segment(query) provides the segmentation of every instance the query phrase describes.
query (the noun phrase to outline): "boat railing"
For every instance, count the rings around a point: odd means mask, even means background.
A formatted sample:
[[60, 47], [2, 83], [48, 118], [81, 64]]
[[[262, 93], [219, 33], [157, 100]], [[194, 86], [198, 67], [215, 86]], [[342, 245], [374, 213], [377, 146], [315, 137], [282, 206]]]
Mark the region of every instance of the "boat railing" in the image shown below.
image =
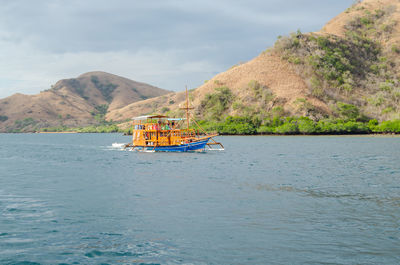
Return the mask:
[[191, 119], [189, 111], [194, 108], [189, 105], [188, 91], [186, 87], [186, 105], [179, 108], [186, 110], [186, 118], [170, 118], [164, 115], [157, 114], [134, 117], [132, 125], [132, 144], [129, 145], [148, 150], [152, 147], [153, 152], [160, 146], [178, 146], [182, 147], [183, 144], [184, 149], [178, 149], [181, 151], [203, 149], [205, 144], [210, 140], [213, 142], [208, 145], [209, 149], [213, 146], [220, 146], [219, 149], [223, 149], [223, 145], [212, 138], [218, 135], [217, 133], [213, 134], [208, 133], [198, 124], [194, 118]]
[[192, 142], [194, 139], [200, 135], [198, 131], [190, 128], [177, 128], [171, 127], [171, 122], [170, 124], [154, 122], [148, 122], [138, 121], [133, 123], [133, 142], [135, 145], [154, 146], [180, 145], [188, 142]]

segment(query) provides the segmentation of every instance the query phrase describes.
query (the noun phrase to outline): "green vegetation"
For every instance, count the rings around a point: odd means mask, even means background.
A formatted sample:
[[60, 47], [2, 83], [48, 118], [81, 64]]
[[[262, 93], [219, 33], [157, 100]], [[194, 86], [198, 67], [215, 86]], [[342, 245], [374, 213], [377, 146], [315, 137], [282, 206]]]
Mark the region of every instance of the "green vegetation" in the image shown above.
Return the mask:
[[261, 102], [261, 106], [260, 107], [264, 109], [268, 103], [274, 99], [274, 96], [272, 92], [268, 87], [261, 85], [258, 81], [254, 80], [252, 80], [248, 83], [248, 87], [253, 93], [255, 98]]
[[8, 132], [17, 133], [27, 131], [35, 131], [38, 123], [38, 121], [37, 121], [32, 118], [26, 118], [22, 120], [16, 120], [14, 123], [14, 127], [13, 125], [12, 129], [9, 129]]
[[[392, 114], [400, 112], [400, 80], [397, 74], [395, 56], [400, 52], [400, 48], [395, 44], [386, 49], [381, 43], [390, 39], [396, 22], [389, 18], [392, 11], [389, 7], [383, 10], [379, 9], [371, 12], [364, 10], [361, 16], [356, 16], [345, 25], [345, 32], [344, 36], [313, 34], [303, 34], [299, 31], [288, 36], [279, 38], [275, 44], [274, 51], [280, 54], [283, 59], [291, 63], [296, 70], [309, 85], [309, 93], [325, 102], [338, 107], [335, 118], [342, 118], [346, 110], [340, 109], [340, 104], [353, 104], [358, 108], [359, 116], [365, 113], [372, 117], [394, 118]], [[363, 97], [360, 95], [368, 95]]]
[[165, 107], [164, 107], [161, 109], [161, 113], [166, 113], [171, 110], [169, 109], [171, 108]]
[[391, 121], [385, 121], [380, 124], [375, 125], [371, 125], [370, 129], [371, 127], [372, 132], [385, 133], [400, 133], [400, 120], [395, 120]]
[[392, 45], [392, 52], [399, 54], [400, 54], [400, 48], [397, 46], [396, 45]]
[[99, 105], [95, 106], [95, 111], [92, 111], [91, 114], [97, 122], [103, 125], [105, 125], [110, 124], [105, 120], [105, 116], [106, 114], [108, 109], [108, 105], [106, 104], [101, 104], [103, 105]]
[[86, 99], [89, 98], [84, 95], [85, 93], [85, 88], [83, 87], [76, 87], [75, 89], [76, 93], [80, 95], [82, 98]]
[[[299, 32], [287, 38], [279, 40], [276, 46], [283, 54], [283, 58], [296, 65], [303, 68], [310, 68], [311, 71], [306, 71], [305, 73], [311, 72], [313, 74], [306, 78], [310, 80], [312, 93], [315, 97], [324, 98], [326, 95], [326, 91], [336, 87], [339, 93], [352, 91], [355, 85], [367, 76], [369, 72], [374, 71], [373, 65], [378, 62], [378, 55], [380, 51], [379, 45], [368, 38], [358, 35], [353, 32], [347, 37], [343, 39], [335, 36], [315, 36], [311, 34], [306, 35]], [[304, 61], [305, 65], [300, 63]]]
[[200, 111], [202, 111], [209, 118], [213, 120], [219, 120], [223, 119], [224, 114], [228, 109], [233, 101], [234, 97], [231, 91], [228, 87], [222, 86], [224, 87], [215, 88], [216, 92], [211, 94], [207, 94], [201, 102], [200, 107]]
[[[81, 96], [81, 97], [86, 99], [87, 98], [85, 95], [85, 86], [82, 84], [76, 79], [68, 79], [63, 82], [66, 82], [66, 86], [68, 86], [74, 89], [77, 94]], [[51, 89], [56, 90], [58, 90], [62, 87], [58, 87], [52, 86]]]
[[[315, 112], [315, 108], [314, 105], [313, 105], [304, 98], [298, 98], [295, 102], [297, 105], [298, 110], [299, 110], [305, 113], [310, 114], [314, 112]], [[282, 116], [284, 115], [280, 115], [278, 116]], [[276, 109], [275, 110], [276, 112]]]
[[[68, 127], [61, 123], [59, 126], [48, 127], [37, 129], [38, 131], [45, 132], [62, 132], [69, 131], [67, 132], [88, 133], [105, 133], [120, 132], [126, 133], [130, 130], [122, 130], [118, 127], [116, 122], [110, 121], [106, 121], [105, 116], [108, 110], [108, 106], [109, 105], [105, 104], [95, 106], [95, 110], [91, 112], [91, 113], [95, 120], [98, 124], [82, 127]], [[65, 117], [65, 119], [71, 118], [71, 115], [67, 114]]]
[[120, 132], [124, 132], [126, 131], [120, 129], [116, 124], [111, 124], [109, 125], [97, 125], [83, 127], [71, 128], [64, 126], [51, 127], [43, 128], [40, 129], [41, 132], [66, 132], [89, 133], [107, 133]]
[[[69, 80], [65, 80], [67, 86], [69, 86], [74, 89], [77, 94], [83, 98], [83, 99], [88, 100], [89, 98], [85, 95], [86, 87], [85, 85], [80, 83], [79, 80], [75, 79], [67, 79]], [[54, 90], [56, 90], [60, 89], [60, 87], [55, 87]], [[63, 98], [66, 98], [64, 97], [66, 96], [62, 95]]]
[[245, 134], [250, 135], [258, 133], [256, 129], [261, 123], [257, 120], [253, 120], [247, 117], [236, 117], [228, 116], [224, 121], [218, 122], [214, 122], [200, 121], [199, 124], [201, 126], [207, 131], [217, 131], [218, 133], [227, 135], [234, 134]]
[[[217, 132], [222, 135], [257, 135], [262, 134], [285, 135], [320, 135], [355, 134], [386, 133], [391, 133], [400, 134], [400, 120], [396, 120], [384, 121], [380, 123], [375, 119], [367, 121], [345, 118], [347, 119], [322, 119], [318, 121], [314, 121], [307, 117], [287, 117], [271, 116], [263, 120], [256, 117], [227, 116], [227, 117], [218, 121], [202, 120], [198, 122], [207, 132]], [[58, 132], [97, 133], [112, 133], [114, 132], [132, 134], [131, 128], [121, 130], [116, 123], [109, 122], [105, 124], [71, 128], [63, 125], [38, 129], [34, 127], [38, 123], [31, 118], [27, 118], [21, 121], [16, 121], [17, 128], [9, 131], [15, 133], [24, 132], [27, 127], [32, 126], [34, 128], [27, 131]]]
[[95, 106], [95, 109], [99, 112], [97, 113], [104, 116], [107, 112], [108, 108], [108, 105], [106, 104], [101, 104], [103, 105], [99, 105]]
[[118, 86], [118, 85], [110, 83], [106, 83], [106, 84], [100, 82], [97, 76], [91, 76], [91, 80], [94, 85], [101, 93], [105, 99], [106, 101], [110, 103], [113, 98], [112, 97], [112, 93]]
[[281, 118], [277, 117], [265, 120], [262, 123], [260, 120], [247, 117], [233, 117], [229, 116], [224, 120], [219, 122], [213, 121], [200, 121], [199, 123], [207, 132], [217, 132], [220, 134], [224, 135], [247, 134], [245, 135], [264, 134], [293, 135], [303, 134], [304, 135], [318, 135], [341, 134], [357, 134], [380, 133], [400, 133], [400, 120], [386, 121], [379, 124], [377, 120], [371, 120], [368, 122], [358, 121], [351, 119], [325, 119], [317, 121], [314, 121], [307, 117], [289, 117]]
[[360, 113], [358, 107], [355, 106], [355, 105], [343, 103], [344, 102], [337, 102], [337, 112], [338, 112], [340, 117], [344, 119], [356, 119], [360, 117]]
[[[274, 96], [267, 87], [263, 87], [257, 81], [251, 80], [248, 85], [248, 89], [253, 93], [254, 97], [257, 101], [262, 100], [260, 106], [250, 106], [244, 103], [239, 99], [235, 99], [229, 88], [225, 87], [216, 88], [214, 93], [206, 95], [200, 106], [199, 123], [207, 132], [217, 132], [223, 135], [251, 135], [260, 134], [299, 135], [354, 134], [383, 133], [400, 133], [400, 120], [397, 120], [379, 123], [375, 120], [370, 121], [370, 119], [363, 115], [358, 106], [340, 101], [331, 104], [333, 115], [331, 118], [322, 117], [317, 119], [312, 119], [308, 117], [289, 117], [284, 108], [280, 106], [272, 107], [268, 109], [268, 103], [274, 99]], [[316, 110], [314, 106], [304, 98], [299, 98], [294, 102], [299, 110], [312, 115]], [[229, 108], [242, 114], [242, 116], [227, 116]], [[389, 113], [394, 111], [394, 108], [387, 108], [382, 111]], [[385, 84], [393, 84], [390, 82], [385, 82]]]
[[8, 120], [8, 116], [2, 115], [0, 115], [0, 122], [4, 122], [4, 121]]
[[16, 120], [15, 123], [16, 127], [19, 128], [23, 128], [28, 126], [32, 126], [37, 124], [37, 120], [36, 122], [33, 118], [26, 118], [22, 120]]

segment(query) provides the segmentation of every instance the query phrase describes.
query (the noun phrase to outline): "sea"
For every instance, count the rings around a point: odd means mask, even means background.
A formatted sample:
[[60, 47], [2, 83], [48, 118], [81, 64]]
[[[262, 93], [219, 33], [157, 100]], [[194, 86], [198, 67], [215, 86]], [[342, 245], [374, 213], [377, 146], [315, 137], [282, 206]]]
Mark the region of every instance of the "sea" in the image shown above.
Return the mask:
[[113, 148], [112, 143], [129, 143], [130, 137], [119, 134], [0, 134], [0, 264], [36, 265], [41, 264], [400, 264], [400, 137], [382, 136], [222, 136], [215, 138], [224, 144], [225, 150], [200, 153], [144, 153]]

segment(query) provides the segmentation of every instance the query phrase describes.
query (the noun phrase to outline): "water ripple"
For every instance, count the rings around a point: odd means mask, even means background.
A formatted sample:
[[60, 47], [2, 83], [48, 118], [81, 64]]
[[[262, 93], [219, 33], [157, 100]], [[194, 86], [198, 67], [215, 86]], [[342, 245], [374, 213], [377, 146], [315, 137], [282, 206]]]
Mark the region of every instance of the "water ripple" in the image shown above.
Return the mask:
[[344, 199], [348, 199], [364, 201], [370, 201], [379, 204], [389, 203], [393, 206], [400, 206], [400, 197], [394, 196], [392, 197], [372, 195], [359, 193], [344, 193], [332, 191], [320, 190], [316, 189], [298, 188], [288, 185], [280, 185], [276, 186], [265, 184], [259, 184], [255, 186], [256, 190], [263, 191], [261, 190], [268, 191], [277, 191], [290, 192], [304, 194], [311, 197], [320, 198], [329, 198]]
[[400, 246], [400, 138], [365, 137], [222, 137], [226, 152], [168, 154], [110, 151], [109, 144], [127, 142], [130, 138], [115, 134], [0, 134], [0, 264], [269, 264], [400, 264], [399, 252]]

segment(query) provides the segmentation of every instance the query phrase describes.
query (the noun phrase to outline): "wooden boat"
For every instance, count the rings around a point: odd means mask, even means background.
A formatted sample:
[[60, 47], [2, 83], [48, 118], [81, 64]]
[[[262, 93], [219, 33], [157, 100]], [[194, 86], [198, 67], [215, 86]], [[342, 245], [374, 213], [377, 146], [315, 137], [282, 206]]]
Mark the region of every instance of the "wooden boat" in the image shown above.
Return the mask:
[[[224, 148], [222, 144], [212, 139], [219, 134], [207, 134], [192, 117], [193, 124], [197, 126], [197, 130], [189, 127], [191, 115], [188, 110], [193, 109], [189, 105], [187, 92], [186, 88], [186, 102], [185, 106], [180, 108], [186, 110], [186, 118], [171, 118], [167, 116], [155, 114], [156, 115], [151, 115], [141, 116], [133, 118], [132, 127], [132, 142], [124, 146], [133, 150], [149, 152], [184, 152], [197, 151], [214, 150], [223, 150]], [[219, 146], [221, 148], [212, 148], [215, 146]]]

